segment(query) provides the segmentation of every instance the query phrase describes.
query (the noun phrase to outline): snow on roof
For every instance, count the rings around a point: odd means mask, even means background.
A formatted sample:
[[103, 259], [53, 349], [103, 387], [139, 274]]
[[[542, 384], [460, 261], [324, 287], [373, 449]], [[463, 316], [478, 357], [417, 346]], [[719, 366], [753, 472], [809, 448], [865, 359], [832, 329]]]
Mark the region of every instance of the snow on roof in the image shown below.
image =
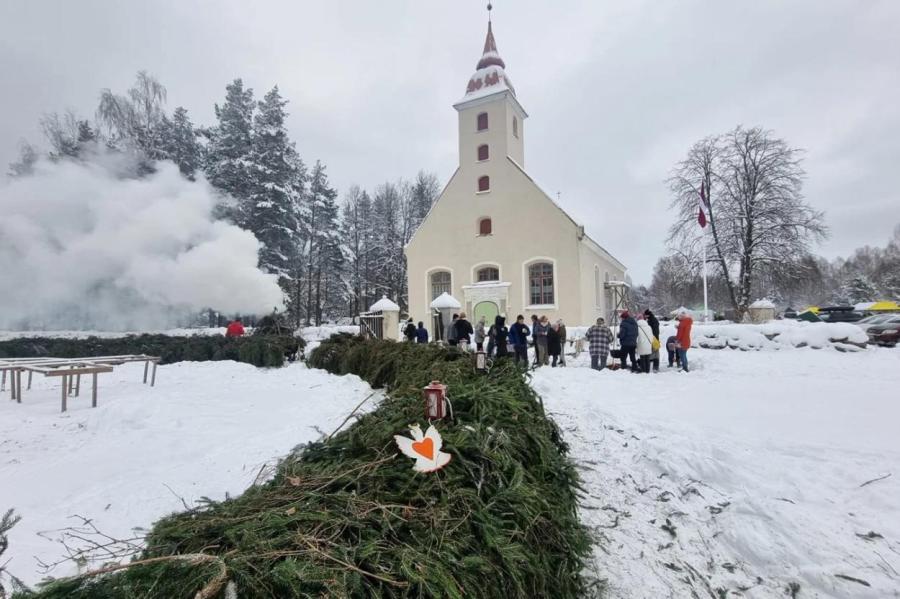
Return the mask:
[[461, 303], [448, 293], [444, 292], [431, 302], [430, 307], [434, 309], [457, 309], [461, 308]]
[[755, 309], [775, 309], [776, 307], [774, 303], [770, 299], [764, 298], [756, 301], [751, 304], [748, 308]]
[[377, 311], [399, 311], [400, 307], [394, 302], [386, 297], [384, 294], [380, 300], [379, 300], [368, 309], [372, 312]]

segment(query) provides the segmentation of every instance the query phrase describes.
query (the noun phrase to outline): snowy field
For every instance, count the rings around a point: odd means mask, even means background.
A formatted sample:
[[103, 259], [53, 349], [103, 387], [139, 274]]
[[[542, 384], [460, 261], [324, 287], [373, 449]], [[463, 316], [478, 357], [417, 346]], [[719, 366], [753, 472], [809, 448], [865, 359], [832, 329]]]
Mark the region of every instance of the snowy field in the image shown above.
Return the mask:
[[900, 596], [900, 350], [869, 349], [852, 354], [805, 348], [774, 351], [691, 350], [691, 373], [667, 370], [663, 352], [662, 374], [646, 375], [585, 369], [585, 354], [567, 368], [537, 370], [532, 383], [563, 430], [587, 485], [582, 518], [602, 540], [595, 552], [597, 574], [608, 580], [610, 599], [718, 597], [720, 588], [744, 597], [806, 597], [879, 598]]
[[[234, 362], [182, 363], [160, 367], [155, 389], [142, 384], [142, 364], [126, 365], [100, 377], [99, 407], [90, 409], [90, 390], [69, 401], [69, 412], [60, 413], [58, 381], [35, 376], [33, 390], [25, 392], [22, 405], [9, 401], [8, 390], [0, 399], [0, 511], [13, 507], [23, 519], [11, 531], [8, 570], [30, 584], [44, 576], [37, 560], [52, 564], [65, 554], [60, 541], [67, 527], [80, 526], [75, 514], [91, 518], [100, 531], [122, 539], [134, 536], [132, 526], [147, 526], [169, 512], [181, 510], [203, 496], [219, 499], [242, 492], [295, 445], [315, 440], [333, 431], [372, 389], [356, 376], [338, 377], [297, 364], [280, 369], [265, 370]], [[54, 569], [51, 574], [59, 577], [75, 571], [69, 562]], [[360, 411], [370, 409], [381, 397], [379, 392]]]

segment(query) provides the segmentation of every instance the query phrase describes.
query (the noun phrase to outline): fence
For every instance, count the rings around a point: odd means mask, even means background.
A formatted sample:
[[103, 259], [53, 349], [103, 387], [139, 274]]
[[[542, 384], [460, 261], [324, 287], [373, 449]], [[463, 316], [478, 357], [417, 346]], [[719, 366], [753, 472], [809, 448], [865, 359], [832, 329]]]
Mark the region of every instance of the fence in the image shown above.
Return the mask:
[[367, 339], [384, 339], [384, 316], [382, 311], [361, 313], [359, 318], [360, 326], [360, 335]]

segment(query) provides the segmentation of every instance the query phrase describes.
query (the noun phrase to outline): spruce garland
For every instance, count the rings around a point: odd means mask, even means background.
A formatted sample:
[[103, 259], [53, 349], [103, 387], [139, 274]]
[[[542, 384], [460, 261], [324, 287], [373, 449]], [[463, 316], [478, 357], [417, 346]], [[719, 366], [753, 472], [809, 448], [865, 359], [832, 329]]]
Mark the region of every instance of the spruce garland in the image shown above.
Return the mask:
[[[152, 527], [144, 554], [130, 567], [100, 575], [61, 580], [48, 583], [34, 596], [47, 599], [225, 597], [257, 598], [308, 597], [575, 598], [589, 590], [582, 570], [591, 548], [589, 535], [576, 516], [579, 481], [555, 423], [547, 417], [527, 381], [511, 361], [501, 360], [488, 375], [474, 375], [471, 355], [438, 347], [337, 336], [323, 343], [311, 355], [309, 364], [339, 374], [355, 374], [390, 393], [378, 408], [331, 438], [297, 449], [280, 464], [274, 479], [225, 502], [208, 501], [193, 510], [165, 518]], [[457, 421], [437, 423], [452, 462], [434, 474], [415, 474], [408, 459], [399, 455], [392, 437], [414, 422], [424, 424], [421, 388], [434, 378], [448, 384]]]

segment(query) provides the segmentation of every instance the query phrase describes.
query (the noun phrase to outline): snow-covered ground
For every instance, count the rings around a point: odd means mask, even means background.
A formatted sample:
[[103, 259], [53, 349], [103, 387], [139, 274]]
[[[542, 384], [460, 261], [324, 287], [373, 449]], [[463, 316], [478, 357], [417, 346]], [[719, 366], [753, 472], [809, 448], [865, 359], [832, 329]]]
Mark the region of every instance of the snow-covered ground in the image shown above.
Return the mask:
[[[90, 518], [100, 531], [119, 538], [132, 537], [132, 526], [147, 526], [167, 513], [179, 510], [205, 496], [218, 500], [241, 492], [297, 444], [311, 441], [332, 432], [372, 389], [356, 376], [337, 377], [299, 364], [268, 370], [233, 362], [181, 363], [160, 367], [155, 389], [142, 384], [142, 365], [126, 365], [100, 377], [99, 407], [91, 409], [89, 391], [69, 400], [69, 412], [59, 413], [59, 381], [36, 377], [22, 404], [9, 401], [8, 391], [0, 397], [0, 513], [12, 506], [23, 519], [11, 531], [8, 570], [31, 584], [43, 577], [36, 558], [50, 564], [65, 555], [59, 541], [66, 528], [81, 524], [75, 514]], [[74, 572], [73, 564], [65, 564], [50, 572], [57, 577]], [[380, 391], [360, 411], [371, 409], [381, 397]]]
[[682, 373], [663, 367], [659, 375], [638, 375], [622, 371], [595, 372], [585, 367], [585, 354], [565, 368], [537, 370], [532, 383], [561, 427], [584, 477], [587, 490], [581, 516], [602, 540], [594, 554], [597, 573], [608, 580], [610, 599], [720, 597], [719, 588], [746, 597], [792, 597], [791, 584], [799, 585], [796, 597], [900, 598], [900, 368], [900, 350], [868, 349], [853, 354], [805, 349], [748, 352], [704, 349], [690, 350], [692, 372]]

